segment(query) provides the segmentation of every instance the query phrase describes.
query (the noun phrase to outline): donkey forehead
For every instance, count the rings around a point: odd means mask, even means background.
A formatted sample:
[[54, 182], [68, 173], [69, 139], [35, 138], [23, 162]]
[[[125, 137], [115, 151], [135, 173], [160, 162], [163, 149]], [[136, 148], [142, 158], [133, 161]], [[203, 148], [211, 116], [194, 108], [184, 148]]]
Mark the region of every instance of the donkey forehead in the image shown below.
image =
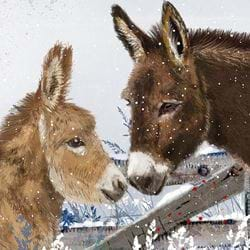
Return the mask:
[[135, 66], [133, 73], [132, 73], [127, 86], [122, 93], [122, 98], [127, 99], [142, 97], [143, 95], [143, 98], [156, 93], [167, 94], [170, 90], [174, 90], [178, 89], [179, 82], [180, 83], [186, 82], [180, 78], [182, 77], [177, 75], [169, 69], [169, 67], [162, 62], [161, 63], [154, 61], [153, 62], [139, 65]]
[[94, 130], [95, 126], [95, 120], [93, 116], [89, 111], [79, 107], [72, 104], [67, 104], [59, 109], [55, 113], [51, 114], [51, 121], [49, 121], [54, 123], [52, 124], [59, 127], [62, 125], [74, 130], [74, 129], [89, 130]]

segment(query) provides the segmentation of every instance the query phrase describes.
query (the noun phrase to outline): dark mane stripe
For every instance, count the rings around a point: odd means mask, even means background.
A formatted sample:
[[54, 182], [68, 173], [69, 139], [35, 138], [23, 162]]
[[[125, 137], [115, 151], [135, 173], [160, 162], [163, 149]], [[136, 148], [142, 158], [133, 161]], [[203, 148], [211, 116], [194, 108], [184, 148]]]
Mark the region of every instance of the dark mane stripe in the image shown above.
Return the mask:
[[[250, 34], [245, 32], [241, 33], [238, 32], [226, 31], [218, 29], [213, 29], [207, 28], [209, 29], [189, 29], [189, 34], [190, 44], [191, 48], [208, 49], [219, 49], [217, 48], [226, 49], [234, 49], [245, 50], [250, 51]], [[153, 48], [159, 48], [159, 43], [163, 43], [162, 32], [161, 25], [157, 24], [150, 30], [149, 34], [150, 40], [150, 45], [148, 42], [147, 47], [148, 49]]]
[[244, 33], [225, 31], [217, 29], [213, 30], [208, 28], [209, 29], [202, 29], [192, 30], [194, 29], [189, 30], [189, 34], [190, 42], [191, 47], [198, 47], [203, 49], [206, 48], [216, 48], [231, 49], [250, 50], [250, 34], [244, 32]]
[[35, 96], [32, 92], [31, 94], [27, 94], [25, 98], [21, 101], [19, 105], [15, 105], [12, 109], [10, 114], [4, 119], [4, 121], [1, 126], [0, 131], [0, 153], [1, 151], [1, 147], [4, 142], [12, 140], [14, 137], [18, 135], [25, 124], [27, 124], [33, 114], [34, 110], [33, 112], [35, 101]]

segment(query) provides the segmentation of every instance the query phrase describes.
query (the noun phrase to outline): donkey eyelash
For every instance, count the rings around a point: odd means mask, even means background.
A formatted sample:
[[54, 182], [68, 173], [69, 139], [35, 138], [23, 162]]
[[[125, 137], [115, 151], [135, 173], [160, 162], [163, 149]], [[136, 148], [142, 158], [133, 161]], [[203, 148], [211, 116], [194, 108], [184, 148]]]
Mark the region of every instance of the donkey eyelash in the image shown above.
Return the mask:
[[168, 100], [163, 100], [160, 104], [159, 102], [158, 108], [160, 108], [162, 104], [166, 103], [178, 105], [180, 105], [184, 102], [175, 99], [172, 99]]
[[85, 144], [82, 139], [78, 137], [75, 137], [71, 139], [67, 141], [66, 140], [66, 145], [67, 149], [76, 154], [79, 155], [83, 156], [85, 153], [86, 149]]
[[71, 139], [66, 142], [69, 147], [76, 148], [83, 146], [85, 146], [85, 144], [82, 139], [76, 136], [77, 137], [75, 137]]
[[159, 103], [159, 108], [158, 115], [160, 118], [165, 117], [170, 117], [182, 103], [181, 101], [173, 100], [170, 100], [163, 102], [160, 104]]

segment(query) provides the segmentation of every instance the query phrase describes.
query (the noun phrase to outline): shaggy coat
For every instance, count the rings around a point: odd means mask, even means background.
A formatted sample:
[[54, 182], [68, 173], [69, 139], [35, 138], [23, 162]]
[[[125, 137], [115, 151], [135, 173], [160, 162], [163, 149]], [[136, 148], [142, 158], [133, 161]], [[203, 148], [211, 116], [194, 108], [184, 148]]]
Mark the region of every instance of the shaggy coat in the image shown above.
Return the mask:
[[[125, 180], [121, 173], [111, 163], [109, 158], [102, 148], [100, 139], [95, 134], [95, 119], [88, 111], [66, 101], [66, 95], [71, 75], [72, 53], [72, 47], [56, 44], [49, 52], [45, 59], [43, 66], [43, 72], [38, 89], [35, 93], [29, 94], [23, 99], [21, 105], [15, 107], [10, 115], [6, 118], [0, 134], [0, 195], [1, 199], [0, 206], [0, 249], [21, 249], [25, 241], [29, 249], [39, 249], [43, 246], [49, 247], [58, 228], [58, 221], [64, 199], [85, 203], [86, 202], [106, 202], [110, 200], [119, 200], [126, 188]], [[24, 229], [30, 228], [29, 232], [25, 233]]]
[[189, 157], [203, 140], [225, 149], [248, 164], [250, 164], [250, 41], [250, 35], [245, 33], [227, 32], [219, 30], [188, 30], [179, 13], [169, 2], [164, 2], [163, 7], [161, 24], [154, 26], [149, 35], [137, 27], [119, 6], [113, 6], [112, 13], [116, 32], [135, 63], [126, 88], [122, 93], [122, 97], [127, 100], [132, 112], [131, 149], [128, 171], [130, 182], [141, 191], [145, 193], [156, 194], [161, 190], [167, 177], [183, 159]]

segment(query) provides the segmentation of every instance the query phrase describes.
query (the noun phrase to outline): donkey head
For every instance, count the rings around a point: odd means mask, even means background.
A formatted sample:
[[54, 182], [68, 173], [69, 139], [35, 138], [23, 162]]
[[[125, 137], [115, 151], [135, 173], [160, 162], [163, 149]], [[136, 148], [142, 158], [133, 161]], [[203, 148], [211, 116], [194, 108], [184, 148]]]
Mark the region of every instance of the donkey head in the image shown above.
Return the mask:
[[191, 53], [188, 33], [184, 23], [178, 11], [168, 2], [164, 2], [162, 12], [162, 17], [161, 24], [154, 27], [149, 35], [140, 30], [130, 19], [126, 13], [118, 6], [113, 6], [112, 13], [115, 29], [120, 39], [134, 61], [134, 67], [127, 86], [122, 93], [122, 97], [126, 100], [131, 107], [132, 113], [131, 144], [128, 172], [130, 183], [141, 191], [148, 194], [157, 194], [161, 190], [168, 175], [176, 168], [177, 164], [191, 153], [201, 141], [206, 129], [206, 119], [207, 107], [203, 95], [204, 91], [199, 83]]
[[104, 151], [100, 141], [95, 132], [95, 119], [88, 111], [66, 101], [65, 99], [71, 76], [72, 56], [72, 47], [65, 47], [60, 44], [56, 44], [49, 52], [45, 59], [43, 66], [43, 72], [38, 90], [35, 95], [39, 100], [39, 118], [38, 127], [42, 148], [48, 165], [49, 177], [55, 188], [62, 196], [70, 200], [81, 202], [105, 202], [108, 200], [116, 201], [121, 197], [126, 189], [126, 183], [125, 179], [121, 173], [111, 162], [108, 156]]

